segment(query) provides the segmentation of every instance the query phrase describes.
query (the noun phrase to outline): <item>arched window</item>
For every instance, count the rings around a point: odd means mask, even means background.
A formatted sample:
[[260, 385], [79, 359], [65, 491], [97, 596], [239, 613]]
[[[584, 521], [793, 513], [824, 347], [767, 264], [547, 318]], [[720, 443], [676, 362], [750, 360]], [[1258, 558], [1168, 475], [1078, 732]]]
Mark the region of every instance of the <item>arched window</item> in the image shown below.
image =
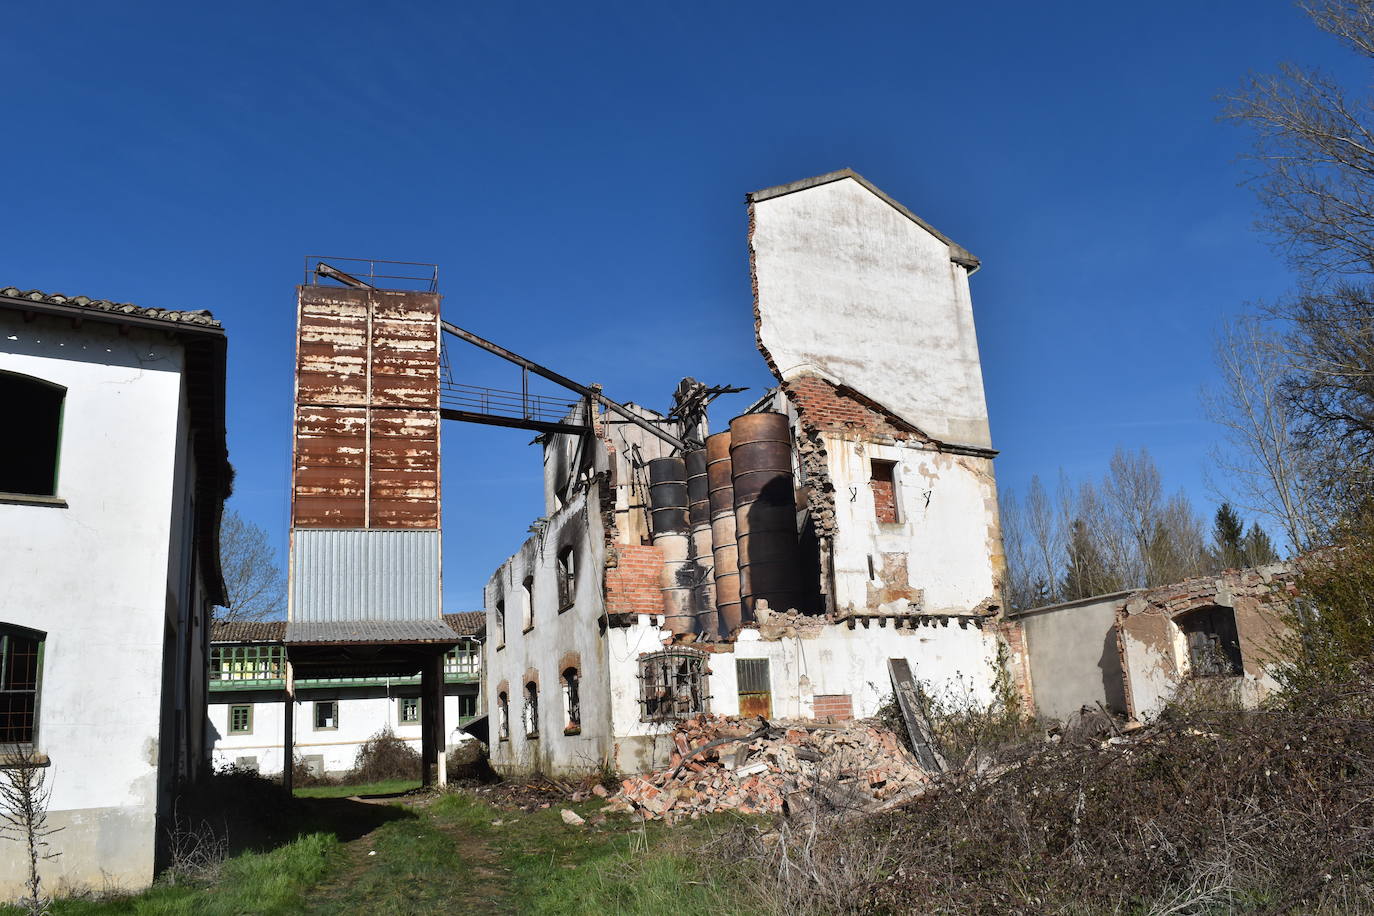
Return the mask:
[[577, 669], [570, 667], [563, 672], [561, 677], [565, 716], [565, 733], [575, 734], [580, 733], [580, 677]]
[[7, 372], [0, 372], [0, 402], [5, 409], [7, 446], [0, 448], [0, 493], [51, 497], [56, 495], [60, 432], [65, 388], [39, 379]]
[[498, 730], [498, 739], [504, 741], [509, 739], [509, 701], [508, 694], [503, 691], [498, 694], [497, 702]]
[[537, 683], [531, 681], [525, 685], [524, 707], [522, 716], [525, 736], [529, 738], [539, 738], [539, 732], [538, 687]]
[[1219, 606], [1209, 606], [1190, 611], [1177, 617], [1175, 621], [1186, 639], [1190, 672], [1194, 677], [1228, 677], [1242, 675], [1242, 656], [1235, 617], [1233, 609]]

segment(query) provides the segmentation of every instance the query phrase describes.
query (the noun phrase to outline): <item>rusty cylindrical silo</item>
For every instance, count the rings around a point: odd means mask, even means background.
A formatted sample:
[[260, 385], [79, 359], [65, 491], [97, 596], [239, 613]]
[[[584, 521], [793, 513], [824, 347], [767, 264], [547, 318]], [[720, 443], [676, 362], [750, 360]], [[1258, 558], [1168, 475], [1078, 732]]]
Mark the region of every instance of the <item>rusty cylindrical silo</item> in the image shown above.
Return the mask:
[[713, 572], [720, 636], [727, 637], [740, 626], [742, 619], [734, 502], [730, 453], [731, 433], [724, 431], [708, 437], [706, 444], [710, 516], [714, 565]]
[[730, 447], [743, 613], [746, 620], [753, 620], [756, 601], [765, 599], [770, 609], [781, 611], [799, 608], [804, 592], [796, 523], [796, 502], [792, 470], [790, 427], [786, 415], [770, 412], [744, 415], [732, 421]]
[[655, 459], [648, 461], [651, 535], [654, 546], [659, 548], [664, 558], [664, 565], [660, 580], [664, 600], [665, 626], [676, 635], [694, 632], [695, 620], [689, 565], [691, 550], [687, 509], [687, 489], [685, 463], [679, 456]]
[[719, 632], [713, 573], [714, 566], [707, 467], [708, 461], [707, 451], [703, 448], [688, 452], [685, 457], [688, 492], [688, 515], [691, 544], [691, 556], [696, 584], [693, 591], [693, 603], [697, 616], [697, 632], [713, 639]]

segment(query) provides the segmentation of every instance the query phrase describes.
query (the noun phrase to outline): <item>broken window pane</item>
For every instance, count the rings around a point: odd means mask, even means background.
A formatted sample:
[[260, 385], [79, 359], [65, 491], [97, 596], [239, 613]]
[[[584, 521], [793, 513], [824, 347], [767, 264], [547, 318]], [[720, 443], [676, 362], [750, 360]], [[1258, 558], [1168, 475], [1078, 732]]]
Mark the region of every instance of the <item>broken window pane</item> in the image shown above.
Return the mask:
[[577, 670], [573, 668], [566, 669], [562, 675], [566, 726], [566, 730], [580, 729], [580, 711], [579, 678]]
[[1213, 606], [1190, 611], [1175, 620], [1186, 638], [1191, 675], [1198, 677], [1219, 677], [1238, 676], [1243, 672], [1242, 659], [1234, 612], [1231, 608]]
[[525, 685], [525, 694], [523, 712], [522, 716], [525, 736], [529, 738], [537, 738], [539, 733], [538, 726], [538, 685], [531, 682]]

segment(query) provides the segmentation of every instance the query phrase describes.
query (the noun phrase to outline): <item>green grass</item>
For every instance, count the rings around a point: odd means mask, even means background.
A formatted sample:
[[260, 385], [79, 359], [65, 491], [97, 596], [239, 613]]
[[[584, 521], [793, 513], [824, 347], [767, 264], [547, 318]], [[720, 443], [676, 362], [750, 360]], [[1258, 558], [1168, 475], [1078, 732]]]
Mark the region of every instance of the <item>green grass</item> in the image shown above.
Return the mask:
[[344, 798], [354, 796], [381, 795], [398, 794], [419, 788], [421, 784], [418, 779], [393, 779], [373, 783], [346, 785], [326, 785], [298, 788], [294, 790], [294, 795], [303, 798]]
[[[159, 885], [141, 894], [116, 899], [59, 901], [53, 912], [59, 916], [102, 916], [106, 914], [225, 916], [241, 914], [401, 914], [447, 912], [547, 914], [691, 914], [748, 913], [757, 910], [728, 876], [707, 874], [695, 852], [713, 833], [729, 827], [734, 818], [718, 816], [669, 828], [661, 824], [636, 825], [623, 816], [610, 819], [603, 827], [565, 825], [558, 805], [538, 812], [502, 811], [463, 793], [454, 793], [421, 805], [375, 805], [330, 798], [301, 802], [310, 831], [329, 824], [330, 829], [304, 834], [265, 852], [247, 852], [229, 859], [213, 884]], [[593, 801], [569, 806], [590, 820], [604, 803]], [[319, 787], [333, 789], [396, 791], [386, 782], [370, 787]], [[336, 834], [358, 838], [345, 845]]]

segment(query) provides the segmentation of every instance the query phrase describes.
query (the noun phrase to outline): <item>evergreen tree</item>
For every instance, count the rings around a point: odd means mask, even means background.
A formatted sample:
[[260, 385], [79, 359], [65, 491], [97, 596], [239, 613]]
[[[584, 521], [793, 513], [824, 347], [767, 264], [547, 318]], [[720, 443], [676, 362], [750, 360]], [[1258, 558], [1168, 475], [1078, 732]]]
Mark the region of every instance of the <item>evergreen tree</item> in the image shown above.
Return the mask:
[[1119, 590], [1122, 584], [1119, 578], [1111, 572], [1095, 539], [1092, 531], [1083, 519], [1077, 518], [1071, 522], [1067, 547], [1067, 559], [1062, 589], [1062, 600], [1070, 601]]
[[1252, 523], [1243, 540], [1242, 549], [1245, 566], [1261, 566], [1276, 562], [1279, 558], [1277, 553], [1267, 533], [1259, 527], [1257, 523]]
[[[1228, 502], [1223, 502], [1216, 512], [1212, 536], [1214, 544], [1213, 548], [1216, 565], [1222, 569], [1243, 567], [1249, 565], [1245, 552], [1245, 532], [1243, 520]], [[1252, 525], [1252, 532], [1259, 529]]]

